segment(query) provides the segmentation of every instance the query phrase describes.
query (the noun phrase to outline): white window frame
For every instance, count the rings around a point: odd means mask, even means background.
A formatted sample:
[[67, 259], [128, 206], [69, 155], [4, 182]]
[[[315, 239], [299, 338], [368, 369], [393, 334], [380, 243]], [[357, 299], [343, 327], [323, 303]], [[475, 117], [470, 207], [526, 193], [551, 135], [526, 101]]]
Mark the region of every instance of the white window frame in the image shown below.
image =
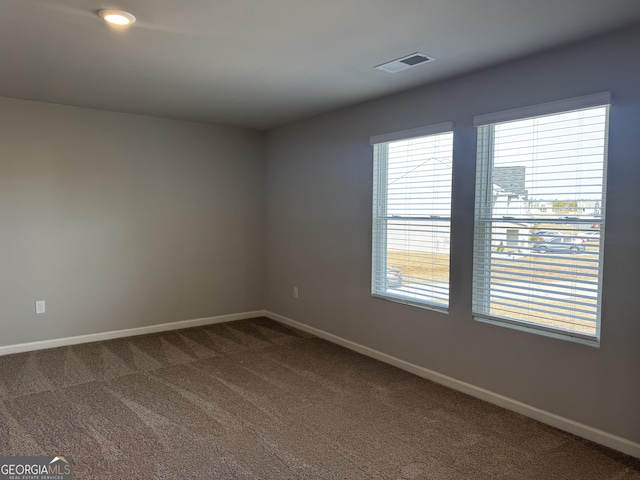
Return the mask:
[[[476, 191], [474, 250], [473, 319], [479, 321], [561, 339], [568, 340], [592, 346], [599, 346], [601, 325], [602, 281], [605, 218], [607, 157], [609, 124], [608, 118], [611, 95], [610, 91], [595, 94], [504, 111], [474, 117], [474, 126], [478, 128], [478, 145]], [[478, 287], [481, 278], [487, 279], [484, 283], [490, 283], [492, 222], [485, 220], [492, 217], [492, 213], [487, 211], [490, 201], [489, 184], [491, 180], [488, 176], [493, 167], [493, 126], [502, 123], [592, 108], [595, 107], [606, 107], [603, 170], [601, 232], [599, 247], [599, 263], [597, 293], [596, 331], [595, 335], [585, 334], [567, 329], [550, 327], [535, 323], [531, 323], [512, 318], [494, 317], [487, 310], [491, 302], [491, 286]]]
[[[454, 122], [444, 122], [444, 123], [378, 135], [370, 137], [370, 143], [374, 148], [374, 194], [372, 232], [372, 271], [371, 292], [374, 297], [436, 311], [443, 313], [448, 313], [449, 305], [449, 291], [450, 279], [447, 283], [446, 303], [417, 299], [413, 296], [404, 295], [400, 292], [390, 292], [387, 283], [387, 226], [389, 218], [387, 211], [387, 192], [388, 160], [385, 150], [376, 151], [376, 148], [383, 149], [388, 148], [388, 144], [392, 142], [447, 133], [454, 134]], [[451, 215], [450, 211], [448, 216], [433, 216], [430, 220], [440, 222], [447, 222], [450, 229]], [[380, 285], [376, 285], [376, 278], [383, 279]], [[409, 217], [392, 217], [401, 220]], [[453, 161], [453, 151], [450, 159]], [[379, 201], [382, 197], [383, 201]]]

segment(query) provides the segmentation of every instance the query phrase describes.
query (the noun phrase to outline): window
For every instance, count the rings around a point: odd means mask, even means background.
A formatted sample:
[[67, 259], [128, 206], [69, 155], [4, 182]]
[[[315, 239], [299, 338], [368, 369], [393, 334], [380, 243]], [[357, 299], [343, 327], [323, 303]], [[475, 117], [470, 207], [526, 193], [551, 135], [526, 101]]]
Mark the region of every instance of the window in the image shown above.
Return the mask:
[[374, 184], [373, 213], [372, 270], [372, 294], [389, 300], [446, 311], [449, 304], [449, 278], [450, 224], [453, 140], [452, 122], [434, 126], [372, 137], [371, 142], [374, 146]]
[[594, 344], [599, 341], [600, 325], [601, 285], [605, 220], [605, 194], [609, 93], [604, 93], [477, 117], [474, 122], [478, 129], [478, 143], [473, 282], [473, 311], [475, 319]]

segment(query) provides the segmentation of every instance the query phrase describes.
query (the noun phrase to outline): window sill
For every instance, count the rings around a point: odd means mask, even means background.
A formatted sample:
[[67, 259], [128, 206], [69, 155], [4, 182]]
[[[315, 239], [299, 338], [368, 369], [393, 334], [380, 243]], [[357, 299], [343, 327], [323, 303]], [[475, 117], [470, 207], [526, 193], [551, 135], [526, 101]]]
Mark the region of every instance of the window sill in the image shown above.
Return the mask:
[[411, 306], [418, 308], [434, 311], [438, 313], [448, 314], [449, 310], [448, 306], [441, 305], [421, 302], [406, 296], [389, 294], [373, 293], [372, 294], [373, 297], [379, 299]]
[[599, 348], [600, 342], [598, 337], [558, 329], [548, 328], [542, 326], [492, 317], [477, 315], [473, 314], [473, 319], [479, 322], [489, 324], [521, 331], [534, 334], [576, 343], [596, 348]]

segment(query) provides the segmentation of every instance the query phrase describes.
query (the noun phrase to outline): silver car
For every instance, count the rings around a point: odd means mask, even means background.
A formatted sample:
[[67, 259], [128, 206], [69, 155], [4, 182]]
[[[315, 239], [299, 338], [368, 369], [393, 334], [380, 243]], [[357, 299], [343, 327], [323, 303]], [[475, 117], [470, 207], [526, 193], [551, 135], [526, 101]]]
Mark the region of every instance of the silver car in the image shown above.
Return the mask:
[[584, 244], [585, 240], [574, 236], [558, 236], [560, 237], [546, 238], [543, 242], [535, 243], [532, 248], [532, 251], [543, 254], [549, 252], [559, 252], [580, 253], [585, 251], [586, 249]]

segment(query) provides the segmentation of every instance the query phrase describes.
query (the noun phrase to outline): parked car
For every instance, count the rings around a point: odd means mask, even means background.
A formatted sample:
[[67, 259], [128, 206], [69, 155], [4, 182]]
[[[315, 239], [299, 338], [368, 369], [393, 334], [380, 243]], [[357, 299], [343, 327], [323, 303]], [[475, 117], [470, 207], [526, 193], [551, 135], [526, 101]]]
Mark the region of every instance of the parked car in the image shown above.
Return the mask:
[[387, 267], [387, 288], [398, 288], [402, 287], [403, 281], [402, 273], [399, 268], [391, 267]]
[[599, 240], [601, 236], [599, 230], [592, 230], [594, 231], [589, 231], [581, 233], [581, 236], [586, 238], [587, 241], [592, 241]]
[[545, 239], [543, 242], [536, 243], [533, 245], [532, 250], [538, 253], [557, 252], [564, 252], [577, 253], [584, 252], [586, 249], [584, 244], [585, 240], [574, 236], [567, 236], [563, 235], [558, 237], [550, 238]]
[[558, 237], [564, 235], [557, 231], [546, 231], [542, 230], [544, 231], [538, 231], [531, 234], [531, 237], [543, 238], [552, 237]]

